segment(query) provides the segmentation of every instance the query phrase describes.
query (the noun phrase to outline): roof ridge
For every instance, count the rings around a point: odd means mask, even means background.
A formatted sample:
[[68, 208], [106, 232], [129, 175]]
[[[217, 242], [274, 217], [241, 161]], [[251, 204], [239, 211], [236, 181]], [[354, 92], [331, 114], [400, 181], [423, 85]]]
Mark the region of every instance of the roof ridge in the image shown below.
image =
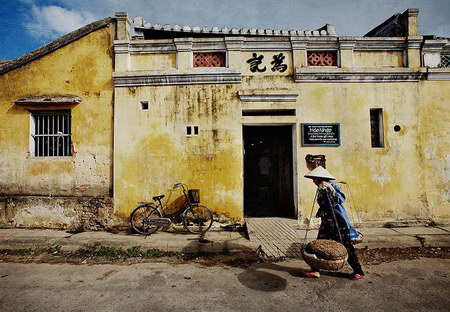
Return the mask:
[[146, 21], [140, 16], [133, 18], [133, 25], [135, 29], [141, 29], [172, 32], [189, 33], [195, 33], [226, 35], [257, 36], [335, 36], [336, 34], [334, 25], [327, 24], [320, 28], [313, 30], [274, 29], [264, 28], [232, 28], [224, 27], [220, 28], [216, 26], [211, 27], [185, 26], [166, 24], [152, 24]]

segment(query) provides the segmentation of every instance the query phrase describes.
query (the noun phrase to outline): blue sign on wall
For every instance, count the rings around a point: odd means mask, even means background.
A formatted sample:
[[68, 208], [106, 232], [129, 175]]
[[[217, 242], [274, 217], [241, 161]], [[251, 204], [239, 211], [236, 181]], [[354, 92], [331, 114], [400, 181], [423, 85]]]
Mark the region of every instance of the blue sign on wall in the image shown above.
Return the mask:
[[340, 123], [301, 123], [302, 139], [302, 146], [340, 146]]

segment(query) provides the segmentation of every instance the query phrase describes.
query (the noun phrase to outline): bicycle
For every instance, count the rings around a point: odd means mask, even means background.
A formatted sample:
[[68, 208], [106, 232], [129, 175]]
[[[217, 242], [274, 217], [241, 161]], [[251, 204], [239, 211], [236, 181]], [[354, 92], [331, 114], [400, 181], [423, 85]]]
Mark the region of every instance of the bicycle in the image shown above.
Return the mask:
[[160, 228], [170, 226], [172, 222], [179, 223], [181, 220], [185, 229], [194, 234], [201, 234], [207, 232], [212, 225], [213, 220], [213, 216], [209, 208], [203, 205], [199, 205], [200, 201], [200, 194], [198, 189], [188, 189], [186, 185], [180, 182], [173, 185], [173, 189], [182, 188], [183, 193], [185, 200], [183, 206], [174, 213], [168, 214], [164, 214], [164, 206], [161, 201], [166, 195], [153, 196], [153, 201], [157, 204], [146, 202], [140, 203], [132, 212], [130, 216], [130, 221], [132, 229], [138, 233], [148, 235], [152, 234]]

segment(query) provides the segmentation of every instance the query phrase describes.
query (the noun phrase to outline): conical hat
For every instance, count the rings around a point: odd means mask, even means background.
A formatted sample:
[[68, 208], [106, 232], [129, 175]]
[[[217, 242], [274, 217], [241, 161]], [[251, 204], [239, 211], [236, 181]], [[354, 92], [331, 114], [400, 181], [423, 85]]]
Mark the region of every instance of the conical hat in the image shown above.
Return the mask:
[[331, 180], [335, 180], [335, 176], [334, 178], [326, 169], [321, 166], [319, 166], [317, 167], [305, 175], [304, 177], [312, 179], [315, 178], [319, 178]]

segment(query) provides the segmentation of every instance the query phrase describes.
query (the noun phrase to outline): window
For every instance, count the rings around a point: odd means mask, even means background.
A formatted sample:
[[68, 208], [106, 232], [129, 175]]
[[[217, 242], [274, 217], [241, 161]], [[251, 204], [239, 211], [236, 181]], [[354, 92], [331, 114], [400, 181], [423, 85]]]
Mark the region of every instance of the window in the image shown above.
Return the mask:
[[194, 53], [194, 62], [193, 67], [226, 67], [225, 56], [225, 52], [209, 52], [205, 53], [201, 52], [203, 53]]
[[450, 67], [450, 55], [441, 55], [441, 61], [439, 65], [439, 67], [446, 68]]
[[199, 127], [197, 126], [186, 126], [186, 135], [189, 136], [195, 136], [199, 135]]
[[141, 110], [148, 110], [149, 108], [149, 106], [148, 101], [140, 101], [141, 106]]
[[308, 66], [337, 66], [337, 51], [307, 51], [307, 60]]
[[31, 132], [32, 142], [31, 147], [33, 155], [37, 157], [48, 157], [71, 156], [71, 114], [70, 110], [61, 110], [57, 111], [31, 111], [32, 121]]
[[371, 143], [372, 147], [384, 147], [383, 123], [383, 114], [382, 109], [378, 108], [374, 109], [370, 109], [370, 117], [371, 139]]

